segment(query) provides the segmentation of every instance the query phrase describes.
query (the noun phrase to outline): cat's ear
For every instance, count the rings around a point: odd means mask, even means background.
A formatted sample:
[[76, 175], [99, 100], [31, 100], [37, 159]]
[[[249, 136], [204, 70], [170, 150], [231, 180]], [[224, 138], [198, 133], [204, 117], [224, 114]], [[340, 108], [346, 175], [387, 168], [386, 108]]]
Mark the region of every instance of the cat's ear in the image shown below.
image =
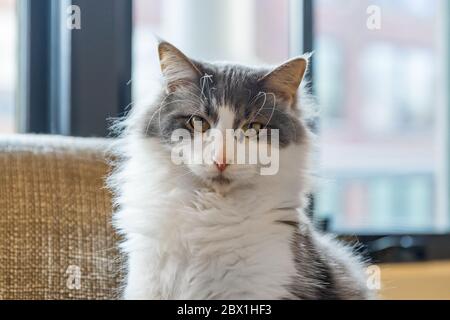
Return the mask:
[[263, 77], [260, 82], [265, 90], [276, 94], [288, 101], [292, 101], [294, 98], [300, 86], [308, 67], [308, 57], [302, 56], [287, 61], [270, 72]]
[[164, 41], [160, 41], [158, 45], [158, 50], [160, 62], [161, 70], [167, 84], [168, 91], [174, 91], [177, 87], [185, 85], [187, 83], [192, 83], [197, 81], [201, 75], [200, 71], [198, 69], [189, 58], [173, 45]]

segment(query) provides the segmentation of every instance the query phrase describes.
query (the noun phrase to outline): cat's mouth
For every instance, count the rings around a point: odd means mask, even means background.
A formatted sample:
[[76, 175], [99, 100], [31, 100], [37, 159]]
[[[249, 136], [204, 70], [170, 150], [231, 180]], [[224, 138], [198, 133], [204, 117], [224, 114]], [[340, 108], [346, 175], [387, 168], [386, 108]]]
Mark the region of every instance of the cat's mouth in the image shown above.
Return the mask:
[[231, 183], [231, 180], [225, 177], [221, 174], [218, 175], [212, 178], [211, 179], [212, 182], [221, 185], [227, 185]]

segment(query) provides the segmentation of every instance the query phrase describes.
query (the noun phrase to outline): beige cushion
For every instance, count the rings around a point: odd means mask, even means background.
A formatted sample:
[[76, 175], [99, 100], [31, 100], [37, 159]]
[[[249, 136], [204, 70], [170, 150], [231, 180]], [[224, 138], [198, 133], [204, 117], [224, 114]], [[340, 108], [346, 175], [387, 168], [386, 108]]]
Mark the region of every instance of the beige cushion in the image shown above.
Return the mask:
[[104, 180], [110, 168], [105, 160], [105, 150], [108, 144], [107, 140], [24, 135], [26, 136], [0, 136], [0, 299], [112, 299], [118, 297], [119, 279], [116, 243], [117, 239], [111, 227], [111, 200], [109, 192], [104, 188]]

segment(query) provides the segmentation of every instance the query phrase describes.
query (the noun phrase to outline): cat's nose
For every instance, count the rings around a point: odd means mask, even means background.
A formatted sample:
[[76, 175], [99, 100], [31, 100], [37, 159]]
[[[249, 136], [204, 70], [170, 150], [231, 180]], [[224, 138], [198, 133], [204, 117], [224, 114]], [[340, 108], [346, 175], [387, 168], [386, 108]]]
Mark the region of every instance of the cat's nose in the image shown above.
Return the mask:
[[223, 140], [220, 140], [219, 145], [216, 147], [213, 158], [214, 163], [219, 171], [222, 172], [224, 172], [228, 166], [227, 163], [226, 149], [224, 145], [220, 143]]
[[228, 165], [225, 163], [221, 163], [215, 162], [216, 167], [217, 167], [220, 172], [224, 172], [226, 169]]

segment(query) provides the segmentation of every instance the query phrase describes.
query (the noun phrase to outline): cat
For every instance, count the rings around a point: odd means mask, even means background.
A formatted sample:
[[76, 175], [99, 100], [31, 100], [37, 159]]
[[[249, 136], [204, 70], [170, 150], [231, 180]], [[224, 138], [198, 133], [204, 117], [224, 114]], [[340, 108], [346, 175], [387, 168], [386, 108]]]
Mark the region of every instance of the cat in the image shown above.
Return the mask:
[[[113, 149], [116, 157], [115, 169], [108, 181], [115, 200], [114, 226], [124, 239], [120, 246], [126, 260], [123, 299], [368, 299], [373, 295], [367, 287], [363, 261], [351, 249], [316, 230], [305, 211], [310, 184], [309, 166], [311, 153], [312, 135], [305, 122], [307, 95], [301, 84], [308, 67], [308, 56], [301, 56], [290, 60], [275, 68], [253, 67], [227, 63], [207, 63], [191, 59], [170, 43], [160, 40], [158, 48], [163, 81], [160, 90], [149, 107], [134, 107], [120, 125], [122, 132]], [[261, 175], [261, 164], [235, 164], [227, 158], [223, 145], [206, 154], [210, 161], [202, 164], [174, 164], [172, 157], [174, 144], [172, 136], [175, 130], [182, 129], [194, 135], [193, 119], [200, 124], [200, 136], [210, 129], [255, 129], [257, 136], [262, 129], [277, 131], [279, 140], [279, 166], [277, 174]]]

